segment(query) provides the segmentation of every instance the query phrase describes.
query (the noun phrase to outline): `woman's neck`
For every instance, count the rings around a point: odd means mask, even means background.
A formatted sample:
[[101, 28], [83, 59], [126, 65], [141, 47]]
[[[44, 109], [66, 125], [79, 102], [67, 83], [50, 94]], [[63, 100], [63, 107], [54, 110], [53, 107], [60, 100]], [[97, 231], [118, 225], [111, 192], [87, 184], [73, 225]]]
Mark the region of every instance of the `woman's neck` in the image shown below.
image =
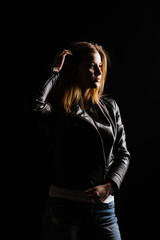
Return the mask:
[[80, 105], [83, 110], [87, 110], [87, 109], [91, 108], [92, 104], [92, 103], [91, 99], [87, 100], [86, 98], [81, 98], [80, 103]]

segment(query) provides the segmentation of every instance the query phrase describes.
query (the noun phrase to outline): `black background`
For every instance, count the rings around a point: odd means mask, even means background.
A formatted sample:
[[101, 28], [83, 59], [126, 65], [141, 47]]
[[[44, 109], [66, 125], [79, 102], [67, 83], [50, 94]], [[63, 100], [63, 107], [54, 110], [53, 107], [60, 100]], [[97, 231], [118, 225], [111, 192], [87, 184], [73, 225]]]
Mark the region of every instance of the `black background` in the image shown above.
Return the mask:
[[[11, 172], [14, 172], [12, 180], [16, 179], [14, 196], [16, 213], [18, 217], [14, 229], [16, 236], [20, 235], [22, 239], [27, 238], [41, 239], [41, 227], [43, 211], [46, 201], [48, 188], [47, 181], [47, 170], [43, 148], [36, 143], [37, 137], [31, 122], [24, 110], [26, 100], [32, 96], [41, 82], [46, 80], [55, 54], [72, 42], [78, 40], [86, 40], [100, 43], [109, 52], [111, 60], [111, 68], [109, 69], [107, 81], [108, 91], [114, 96], [120, 108], [126, 131], [128, 147], [131, 154], [131, 164], [116, 200], [116, 209], [123, 240], [142, 239], [157, 239], [157, 219], [159, 215], [158, 189], [159, 147], [159, 83], [160, 76], [159, 72], [160, 66], [160, 28], [159, 17], [160, 7], [158, 1], [141, 2], [137, 1], [104, 1], [100, 2], [72, 1], [47, 3], [42, 1], [35, 4], [24, 2], [18, 5], [19, 10], [12, 12], [14, 18], [10, 18], [8, 32], [12, 39], [10, 46], [14, 52], [16, 69], [14, 81], [18, 83], [17, 91], [19, 116], [16, 120], [20, 134], [15, 148], [16, 156]], [[20, 234], [19, 228], [22, 228], [23, 235]], [[10, 117], [14, 118], [14, 112]]]

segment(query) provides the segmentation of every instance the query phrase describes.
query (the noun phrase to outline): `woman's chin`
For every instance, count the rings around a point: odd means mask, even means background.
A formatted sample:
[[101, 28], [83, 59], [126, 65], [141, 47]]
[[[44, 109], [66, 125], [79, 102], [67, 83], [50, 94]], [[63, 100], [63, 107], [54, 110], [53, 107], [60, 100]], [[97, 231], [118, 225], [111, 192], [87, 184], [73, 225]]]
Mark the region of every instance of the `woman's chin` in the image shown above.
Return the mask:
[[96, 89], [100, 87], [100, 82], [96, 81], [98, 82], [95, 82], [93, 83], [91, 88], [95, 88]]

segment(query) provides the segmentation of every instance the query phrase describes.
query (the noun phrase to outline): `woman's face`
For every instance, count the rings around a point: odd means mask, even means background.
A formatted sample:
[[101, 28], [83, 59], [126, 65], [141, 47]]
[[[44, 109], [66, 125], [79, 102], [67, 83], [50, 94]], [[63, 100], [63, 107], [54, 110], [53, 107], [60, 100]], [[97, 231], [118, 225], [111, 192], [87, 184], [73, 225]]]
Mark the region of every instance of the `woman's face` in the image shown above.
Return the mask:
[[102, 63], [100, 54], [98, 52], [94, 52], [94, 53], [87, 54], [82, 60], [80, 63], [78, 68], [79, 80], [80, 88], [81, 86], [82, 90], [85, 90], [89, 88], [99, 88], [102, 75]]

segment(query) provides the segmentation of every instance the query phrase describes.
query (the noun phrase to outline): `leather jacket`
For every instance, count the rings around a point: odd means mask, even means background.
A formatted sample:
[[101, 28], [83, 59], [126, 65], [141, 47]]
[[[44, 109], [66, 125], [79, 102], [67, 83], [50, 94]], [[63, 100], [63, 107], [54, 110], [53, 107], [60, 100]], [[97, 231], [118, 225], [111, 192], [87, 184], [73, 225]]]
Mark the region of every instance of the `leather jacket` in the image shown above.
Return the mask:
[[130, 154], [127, 148], [125, 131], [122, 122], [119, 108], [115, 100], [109, 97], [102, 97], [101, 102], [101, 107], [94, 105], [89, 109], [85, 111], [78, 105], [74, 106], [72, 113], [67, 114], [63, 112], [60, 105], [56, 100], [48, 102], [48, 97], [51, 90], [56, 84], [59, 74], [58, 72], [53, 72], [46, 82], [36, 95], [32, 104], [32, 110], [47, 126], [49, 134], [49, 140], [47, 144], [46, 154], [51, 159], [52, 165], [52, 182], [55, 186], [78, 189], [85, 189], [93, 187], [97, 185], [103, 184], [109, 181], [113, 183], [116, 192], [119, 188], [128, 169], [130, 158]]

